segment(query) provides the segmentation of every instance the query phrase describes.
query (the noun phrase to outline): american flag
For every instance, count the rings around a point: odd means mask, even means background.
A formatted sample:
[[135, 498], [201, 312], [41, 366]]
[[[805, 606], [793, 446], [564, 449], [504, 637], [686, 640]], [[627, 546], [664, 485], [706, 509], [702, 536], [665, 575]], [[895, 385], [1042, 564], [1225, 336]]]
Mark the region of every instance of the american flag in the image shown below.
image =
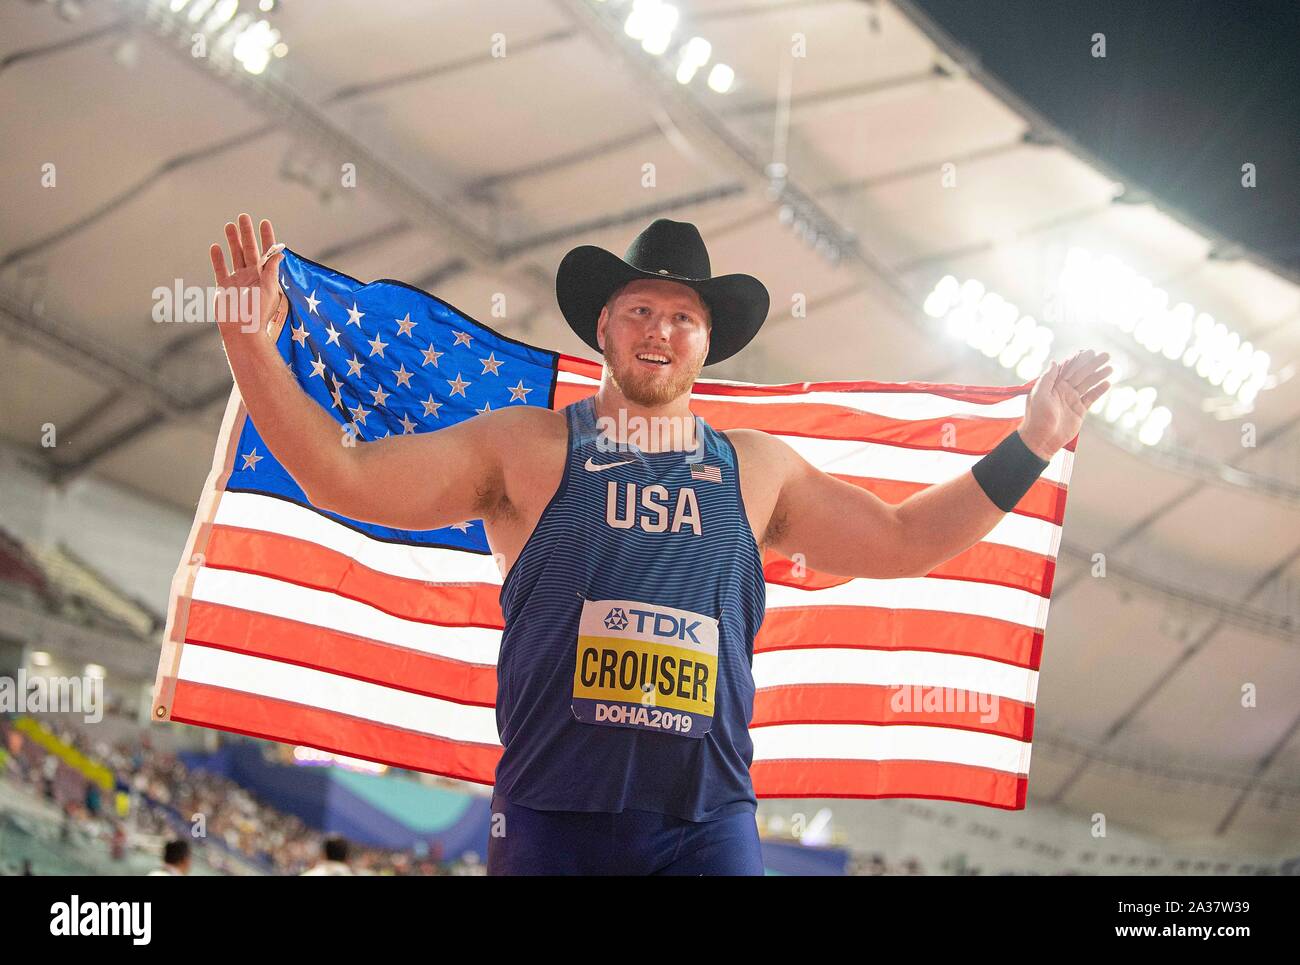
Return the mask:
[[705, 465], [706, 466], [692, 466], [691, 471], [692, 480], [707, 481], [722, 483], [722, 474], [721, 467]]
[[[365, 524], [314, 508], [261, 439], [234, 388], [188, 544], [174, 581], [154, 697], [154, 716], [491, 785], [500, 747], [495, 724], [496, 661], [503, 624], [498, 598], [502, 579], [478, 519], [419, 533]], [[1056, 456], [1026, 496], [982, 541], [918, 579], [851, 579], [815, 572], [768, 549], [764, 559], [768, 611], [754, 646], [753, 780], [758, 797], [936, 797], [1016, 810], [1025, 805], [1038, 672], [1076, 438]], [[510, 405], [564, 406], [597, 391], [602, 365], [506, 338], [434, 296], [390, 280], [365, 284], [286, 250], [280, 277], [291, 311], [276, 344], [302, 389], [363, 440], [436, 429]], [[767, 385], [700, 379], [692, 392], [692, 410], [719, 430], [748, 426], [780, 436], [814, 465], [891, 503], [964, 472], [1019, 424], [1032, 383], [1009, 387], [858, 381]]]

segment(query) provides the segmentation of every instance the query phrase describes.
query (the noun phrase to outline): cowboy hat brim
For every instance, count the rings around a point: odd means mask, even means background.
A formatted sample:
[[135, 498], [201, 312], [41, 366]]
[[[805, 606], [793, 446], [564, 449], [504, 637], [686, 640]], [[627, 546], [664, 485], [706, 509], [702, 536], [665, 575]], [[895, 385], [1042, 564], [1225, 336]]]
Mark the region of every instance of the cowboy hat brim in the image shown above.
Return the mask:
[[601, 350], [596, 334], [599, 315], [612, 293], [626, 282], [636, 279], [672, 280], [695, 289], [710, 308], [711, 318], [710, 349], [704, 365], [716, 364], [737, 353], [754, 338], [767, 316], [770, 300], [768, 290], [758, 279], [746, 274], [732, 274], [703, 279], [692, 279], [664, 272], [655, 272], [638, 269], [612, 253], [596, 246], [584, 245], [573, 249], [564, 256], [557, 271], [556, 294], [558, 305], [568, 324], [585, 343], [599, 354]]

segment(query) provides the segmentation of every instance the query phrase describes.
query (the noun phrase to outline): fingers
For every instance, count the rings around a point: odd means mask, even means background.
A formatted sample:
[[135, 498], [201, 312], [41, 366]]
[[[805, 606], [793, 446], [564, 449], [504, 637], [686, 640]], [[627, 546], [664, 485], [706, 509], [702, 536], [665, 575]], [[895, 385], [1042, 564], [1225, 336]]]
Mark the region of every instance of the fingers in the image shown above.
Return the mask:
[[263, 276], [267, 275], [268, 269], [273, 275], [280, 261], [281, 253], [286, 246], [282, 243], [272, 246], [262, 253], [259, 269]]
[[225, 226], [225, 233], [231, 259], [231, 275], [245, 267], [242, 248], [237, 228], [235, 224], [228, 222]]
[[1064, 377], [1073, 384], [1078, 384], [1080, 378], [1109, 359], [1108, 353], [1097, 354], [1093, 349], [1076, 351], [1062, 368]]
[[215, 243], [210, 246], [210, 257], [214, 272], [216, 281], [218, 287], [224, 287], [228, 276], [225, 261], [225, 257], [220, 245]]
[[260, 257], [251, 217], [245, 213], [241, 213], [238, 218], [239, 236], [243, 252], [244, 264], [250, 266], [259, 264]]
[[[1109, 353], [1089, 349], [1076, 351], [1063, 363], [1053, 362], [1046, 373], [1049, 388], [1076, 414], [1081, 416], [1111, 388], [1111, 383], [1105, 380], [1114, 373], [1114, 368], [1104, 365], [1110, 358]], [[1051, 377], [1055, 368], [1055, 381]]]
[[1082, 367], [1075, 382], [1086, 381], [1090, 384], [1095, 380], [1098, 374], [1098, 370], [1108, 361], [1110, 357], [1108, 353], [1103, 352], [1099, 355], [1095, 355], [1086, 366]]
[[1113, 369], [1109, 367], [1101, 368], [1111, 358], [1105, 351], [1099, 354], [1091, 350], [1081, 350], [1073, 354], [1061, 370], [1064, 381], [1077, 391], [1081, 392], [1094, 386], [1098, 381], [1113, 373]]
[[271, 222], [267, 219], [263, 219], [260, 224], [260, 231], [262, 250], [265, 252], [275, 245], [275, 240], [274, 231]]
[[1090, 408], [1111, 386], [1109, 382], [1102, 382], [1085, 394], [1082, 398], [1082, 403], [1085, 409]]

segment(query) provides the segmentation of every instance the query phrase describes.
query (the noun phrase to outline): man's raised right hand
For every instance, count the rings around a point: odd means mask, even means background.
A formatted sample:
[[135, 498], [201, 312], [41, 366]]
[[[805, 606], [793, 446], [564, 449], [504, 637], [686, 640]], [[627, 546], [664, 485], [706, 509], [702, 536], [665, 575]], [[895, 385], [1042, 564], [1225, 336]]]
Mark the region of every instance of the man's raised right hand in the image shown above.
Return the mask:
[[240, 332], [262, 331], [278, 309], [281, 296], [278, 281], [278, 269], [282, 256], [283, 245], [276, 245], [272, 224], [264, 219], [260, 224], [262, 251], [254, 234], [252, 217], [242, 212], [235, 223], [225, 224], [225, 232], [230, 254], [231, 266], [229, 270], [221, 246], [215, 243], [210, 247], [210, 256], [219, 293], [216, 302], [217, 322], [224, 323], [223, 334], [237, 327]]

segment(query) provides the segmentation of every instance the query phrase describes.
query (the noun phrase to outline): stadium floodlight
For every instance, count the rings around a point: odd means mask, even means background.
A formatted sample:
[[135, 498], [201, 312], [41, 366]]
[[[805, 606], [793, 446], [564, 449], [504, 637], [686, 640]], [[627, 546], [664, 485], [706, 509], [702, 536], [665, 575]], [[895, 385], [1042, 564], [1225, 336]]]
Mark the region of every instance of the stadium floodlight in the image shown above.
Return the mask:
[[205, 21], [202, 29], [206, 32], [213, 32], [224, 26], [235, 16], [239, 5], [239, 0], [218, 0], [210, 16]]
[[708, 87], [718, 93], [725, 93], [729, 92], [734, 81], [734, 70], [726, 64], [718, 63], [712, 68], [708, 76]]
[[248, 27], [235, 39], [231, 54], [248, 72], [256, 75], [262, 73], [269, 62], [272, 49], [280, 39], [279, 31], [272, 28], [267, 20], [262, 19]]
[[702, 37], [694, 36], [679, 49], [679, 64], [676, 74], [676, 78], [679, 83], [686, 84], [692, 80], [700, 67], [707, 63], [712, 51], [711, 44]]
[[194, 0], [188, 9], [187, 16], [192, 23], [198, 23], [209, 11], [217, 0]]
[[[923, 310], [928, 316], [942, 322], [946, 333], [1014, 372], [1018, 378], [1029, 382], [1044, 371], [1052, 350], [1054, 331], [974, 278], [961, 282], [951, 275], [945, 275], [924, 299]], [[1150, 386], [1136, 387], [1120, 384], [1119, 364], [1115, 364], [1110, 387], [1089, 409], [1148, 445], [1156, 445], [1171, 421], [1172, 413], [1167, 408], [1155, 405], [1157, 390]]]
[[694, 36], [682, 48], [681, 56], [683, 60], [702, 66], [709, 61], [712, 51], [712, 46], [707, 40], [699, 36]]
[[642, 42], [643, 49], [652, 54], [661, 54], [666, 50], [673, 31], [676, 27], [679, 15], [676, 7], [661, 0], [636, 0], [624, 23], [624, 31], [631, 38]]
[[1071, 247], [1057, 281], [1055, 296], [1062, 322], [1115, 326], [1149, 351], [1172, 361], [1181, 359], [1185, 367], [1192, 368], [1200, 378], [1249, 407], [1261, 389], [1270, 383], [1269, 356], [1205, 312], [1199, 312], [1185, 300], [1171, 305], [1170, 294], [1112, 256], [1096, 257], [1086, 249]]

